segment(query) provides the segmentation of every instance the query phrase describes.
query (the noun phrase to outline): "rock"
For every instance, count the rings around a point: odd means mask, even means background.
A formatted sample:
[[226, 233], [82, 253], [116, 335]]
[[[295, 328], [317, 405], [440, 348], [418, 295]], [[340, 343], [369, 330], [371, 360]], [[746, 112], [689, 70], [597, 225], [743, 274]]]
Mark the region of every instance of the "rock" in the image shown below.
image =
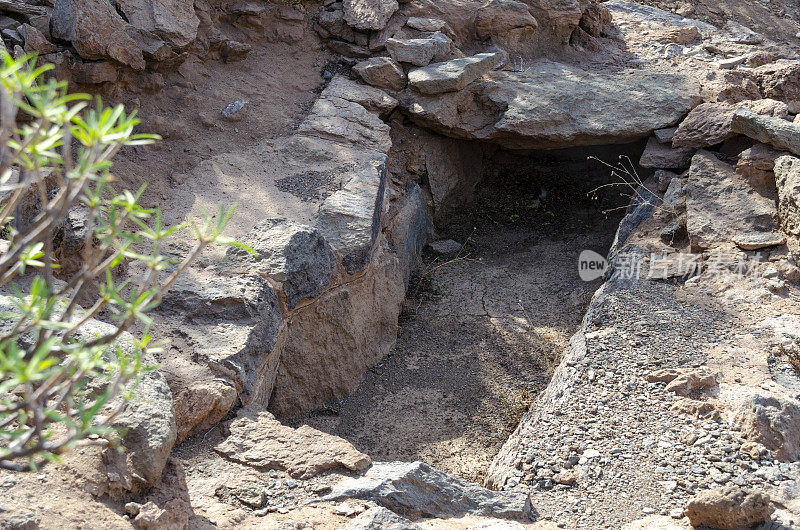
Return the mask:
[[667, 384], [666, 391], [675, 393], [680, 396], [687, 396], [705, 391], [717, 385], [717, 374], [705, 369], [686, 371]]
[[671, 144], [675, 133], [677, 131], [677, 127], [669, 127], [671, 128], [659, 129], [655, 130], [653, 134], [660, 143]]
[[345, 525], [341, 530], [421, 530], [421, 527], [383, 507], [379, 506], [369, 509]]
[[601, 51], [602, 45], [597, 38], [593, 37], [582, 28], [578, 27], [573, 32], [570, 38], [569, 42], [571, 46], [591, 52]]
[[345, 77], [337, 74], [322, 93], [329, 97], [336, 97], [359, 104], [371, 112], [375, 112], [383, 114], [390, 112], [397, 106], [398, 101], [381, 90], [377, 88], [366, 86], [350, 80]]
[[735, 133], [743, 134], [760, 142], [769, 144], [779, 150], [787, 150], [796, 155], [800, 155], [800, 126], [779, 117], [763, 116], [751, 111], [740, 109], [735, 112], [732, 121], [732, 129]]
[[694, 82], [682, 76], [636, 71], [608, 74], [589, 73], [573, 66], [542, 60], [519, 72], [495, 71], [468, 85], [450, 72], [436, 72], [437, 64], [421, 69], [431, 73], [423, 75], [412, 71], [408, 76], [418, 76], [416, 84], [426, 83], [430, 92], [444, 90], [461, 90], [429, 97], [408, 90], [398, 96], [402, 106], [416, 123], [447, 136], [493, 142], [510, 149], [543, 149], [621, 143], [650, 135], [655, 130], [675, 125], [698, 101], [698, 89]]
[[756, 144], [740, 153], [737, 163], [737, 167], [736, 171], [744, 176], [752, 183], [756, 186], [760, 186], [769, 188], [773, 186], [775, 181], [774, 169], [775, 161], [780, 157], [787, 154], [785, 151], [777, 151], [766, 145], [761, 143]]
[[776, 159], [774, 168], [776, 184], [778, 192], [778, 213], [782, 230], [793, 235], [800, 235], [800, 159], [786, 155]]
[[712, 403], [686, 398], [682, 398], [677, 401], [670, 407], [670, 411], [679, 414], [687, 415], [696, 418], [714, 418], [719, 417], [719, 412]]
[[754, 394], [743, 401], [733, 421], [735, 427], [741, 431], [745, 438], [751, 441], [760, 443], [773, 452], [773, 456], [778, 460], [787, 461], [796, 461], [800, 456], [800, 404], [797, 400], [785, 397], [765, 396], [758, 394]]
[[760, 87], [764, 97], [770, 98], [786, 102], [793, 113], [800, 113], [800, 62], [794, 61], [764, 65], [756, 70]]
[[477, 10], [475, 17], [475, 30], [478, 38], [482, 40], [491, 40], [496, 44], [515, 44], [528, 39], [532, 36], [538, 26], [538, 22], [531, 13], [529, 5], [515, 0], [490, 0]]
[[593, 37], [600, 37], [604, 27], [612, 22], [612, 16], [608, 8], [601, 4], [597, 3], [590, 3], [586, 8], [581, 17], [579, 24], [580, 27]]
[[310, 112], [297, 129], [298, 133], [306, 134], [347, 144], [353, 144], [382, 152], [387, 152], [391, 145], [391, 140], [389, 136], [389, 127], [374, 113], [368, 111], [359, 104], [336, 97], [323, 95], [314, 104]]
[[412, 272], [422, 249], [430, 237], [433, 229], [433, 223], [425, 199], [423, 191], [415, 182], [404, 194], [401, 205], [396, 214], [387, 221], [386, 228], [390, 243], [397, 250], [403, 272], [404, 283], [407, 287]]
[[239, 112], [248, 104], [248, 100], [238, 100], [231, 103], [221, 110], [221, 115], [226, 119], [232, 121], [236, 121], [241, 120], [244, 116]]
[[404, 39], [390, 38], [386, 40], [386, 47], [392, 58], [396, 61], [402, 63], [407, 63], [419, 66], [426, 66], [433, 60], [442, 60], [446, 59], [451, 47], [452, 40], [441, 32], [436, 32], [429, 37], [425, 38]]
[[397, 255], [389, 250], [381, 235], [375, 243], [373, 253], [363, 273], [327, 291], [301, 311], [294, 313], [288, 324], [275, 383], [275, 390], [269, 406], [277, 415], [288, 416], [312, 409], [343, 397], [355, 390], [367, 370], [389, 353], [397, 338], [397, 322], [405, 292], [404, 276]]
[[323, 502], [351, 498], [356, 498], [372, 501], [396, 513], [410, 517], [445, 517], [465, 514], [517, 519], [527, 517], [531, 512], [531, 503], [527, 494], [512, 492], [495, 492], [450, 476], [421, 462], [376, 462], [363, 477], [345, 480], [335, 485], [331, 493], [322, 498]]
[[129, 26], [107, 0], [56, 0], [51, 21], [51, 33], [54, 38], [70, 42], [84, 59], [113, 59], [136, 70], [143, 70], [146, 65], [141, 49], [137, 43], [128, 33]]
[[251, 45], [233, 40], [226, 40], [220, 47], [220, 55], [225, 63], [237, 62], [245, 60], [252, 49]]
[[159, 508], [154, 502], [150, 501], [138, 507], [138, 513], [135, 517], [132, 522], [133, 527], [139, 530], [182, 530], [188, 527], [189, 517], [184, 504], [182, 500], [176, 499], [166, 504], [163, 509]]
[[[384, 50], [388, 39], [393, 37], [398, 34], [407, 22], [408, 18], [406, 15], [398, 11], [391, 17], [385, 27], [381, 30], [377, 32], [372, 32], [369, 38], [368, 46], [370, 51], [374, 52]], [[448, 31], [442, 31], [448, 35], [453, 32], [448, 27]], [[430, 31], [433, 32], [438, 31], [438, 28]]]
[[344, 0], [343, 5], [344, 18], [348, 25], [359, 30], [381, 30], [386, 26], [390, 18], [397, 10], [399, 6], [397, 0]]
[[468, 57], [460, 58], [409, 71], [408, 79], [410, 86], [424, 94], [436, 94], [460, 90], [489, 71], [501, 65], [502, 56], [498, 53], [483, 53]]
[[199, 20], [195, 13], [194, 0], [115, 0], [115, 6], [133, 27], [156, 36], [172, 48], [184, 48], [193, 42], [197, 34]]
[[361, 46], [347, 42], [335, 40], [330, 40], [326, 42], [326, 46], [333, 52], [342, 56], [352, 58], [361, 59], [369, 57], [371, 54], [366, 46]]
[[337, 39], [347, 42], [355, 42], [356, 38], [354, 30], [345, 22], [342, 2], [334, 2], [324, 7], [320, 12], [318, 16], [318, 22], [320, 27], [324, 30], [323, 37], [328, 38], [332, 36]]
[[785, 235], [775, 232], [748, 232], [734, 236], [733, 241], [738, 247], [744, 250], [756, 250], [776, 246], [780, 246], [786, 244], [786, 239]]
[[730, 19], [725, 25], [723, 29], [729, 33], [729, 37], [732, 42], [740, 44], [748, 44], [753, 45], [762, 43], [764, 39], [761, 35], [742, 25]]
[[369, 261], [379, 231], [386, 179], [386, 156], [382, 155], [373, 158], [357, 167], [354, 176], [338, 191], [326, 198], [319, 209], [318, 225], [321, 232], [340, 256], [345, 269], [350, 274], [354, 274], [364, 269]]
[[652, 372], [645, 377], [648, 382], [661, 382], [668, 383], [684, 373], [681, 369], [670, 368], [668, 369], [663, 369]]
[[37, 53], [41, 55], [51, 53], [57, 51], [57, 47], [46, 39], [46, 37], [35, 27], [28, 24], [23, 24], [19, 26], [18, 31], [21, 36], [24, 40], [24, 49], [26, 53]]
[[742, 176], [736, 173], [733, 167], [718, 160], [712, 153], [700, 151], [693, 157], [686, 186], [687, 228], [691, 244], [693, 249], [705, 249], [732, 241], [733, 236], [743, 233], [756, 231], [767, 232], [774, 230], [777, 213], [774, 201], [760, 193]]
[[405, 25], [413, 29], [423, 32], [431, 33], [436, 32], [441, 32], [451, 37], [452, 39], [452, 30], [444, 20], [436, 18], [424, 17], [409, 17], [405, 23]]
[[199, 381], [191, 384], [178, 393], [174, 400], [175, 416], [177, 431], [176, 444], [180, 443], [188, 436], [206, 431], [214, 426], [226, 416], [233, 406], [238, 395], [234, 386], [224, 380], [214, 380], [212, 381]]
[[685, 530], [686, 526], [676, 523], [670, 516], [651, 515], [650, 516], [630, 522], [622, 526], [621, 530]]
[[440, 240], [429, 243], [426, 248], [429, 252], [438, 257], [445, 258], [451, 258], [456, 256], [462, 249], [463, 245], [453, 240], [448, 239], [446, 240]]
[[667, 144], [662, 143], [654, 136], [649, 139], [645, 149], [638, 164], [645, 168], [668, 169], [681, 169], [690, 167], [692, 157], [696, 150], [690, 147], [684, 147], [674, 148]]
[[746, 490], [733, 486], [728, 486], [723, 488], [702, 491], [688, 502], [685, 513], [693, 526], [705, 526], [723, 530], [735, 530], [752, 527], [767, 520], [774, 510], [768, 495], [753, 491]]
[[567, 485], [571, 485], [575, 483], [577, 479], [575, 475], [572, 471], [566, 470], [562, 470], [554, 475], [552, 478], [553, 482], [557, 484]]
[[319, 230], [284, 218], [262, 220], [240, 240], [251, 247], [258, 254], [254, 257], [246, 250], [234, 247], [227, 250], [226, 257], [232, 264], [232, 269], [236, 271], [255, 273], [281, 283], [281, 290], [285, 293], [287, 306], [292, 310], [302, 300], [319, 296], [330, 284], [336, 263], [332, 249]]
[[117, 80], [119, 74], [117, 68], [111, 62], [105, 61], [99, 62], [86, 62], [81, 64], [74, 73], [74, 78], [75, 82], [85, 84], [98, 84], [106, 82], [113, 82]]
[[16, 509], [12, 509], [4, 506], [0, 513], [0, 527], [4, 530], [38, 530], [40, 527], [41, 517], [33, 513], [26, 510]]
[[401, 90], [407, 86], [407, 78], [401, 66], [391, 58], [387, 57], [375, 57], [359, 62], [353, 67], [353, 71], [363, 80], [367, 83], [376, 87], [394, 90]]
[[215, 447], [215, 451], [233, 461], [260, 469], [273, 469], [286, 470], [293, 478], [307, 479], [327, 470], [342, 466], [352, 471], [362, 472], [369, 468], [371, 461], [368, 456], [358, 451], [347, 441], [304, 425], [296, 429], [283, 425], [268, 412], [261, 412], [256, 414], [239, 418], [233, 421], [230, 426], [231, 435]]
[[718, 144], [734, 136], [738, 131], [733, 130], [732, 123], [737, 109], [746, 109], [755, 113], [783, 118], [788, 114], [788, 107], [783, 103], [773, 100], [758, 100], [756, 101], [744, 101], [734, 105], [722, 102], [702, 104], [693, 109], [680, 125], [673, 138], [672, 146], [677, 147], [686, 147], [701, 148]]
[[683, 27], [671, 27], [661, 30], [656, 30], [653, 36], [657, 41], [681, 45], [686, 45], [695, 41], [699, 35], [699, 31], [697, 26], [685, 26]]

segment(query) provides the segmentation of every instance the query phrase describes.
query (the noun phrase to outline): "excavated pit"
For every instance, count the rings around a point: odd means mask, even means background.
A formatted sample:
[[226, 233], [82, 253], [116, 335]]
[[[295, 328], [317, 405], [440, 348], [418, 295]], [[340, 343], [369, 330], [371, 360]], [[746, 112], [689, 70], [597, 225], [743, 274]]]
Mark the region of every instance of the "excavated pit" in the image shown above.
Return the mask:
[[[342, 400], [292, 420], [343, 437], [376, 460], [422, 460], [438, 468], [471, 481], [482, 482], [491, 461], [539, 392], [546, 386], [569, 339], [577, 329], [592, 296], [602, 280], [583, 282], [578, 275], [578, 256], [585, 248], [606, 255], [632, 192], [622, 185], [593, 190], [614, 180], [609, 169], [589, 156], [614, 163], [623, 155], [637, 161], [645, 144], [635, 144], [534, 152], [485, 149], [483, 178], [474, 189], [462, 194], [463, 204], [438, 222], [434, 239], [451, 239], [464, 245], [457, 255], [442, 256], [426, 250], [411, 279], [399, 325], [397, 343], [388, 356], [366, 373], [356, 391]], [[642, 180], [649, 174], [636, 166]]]

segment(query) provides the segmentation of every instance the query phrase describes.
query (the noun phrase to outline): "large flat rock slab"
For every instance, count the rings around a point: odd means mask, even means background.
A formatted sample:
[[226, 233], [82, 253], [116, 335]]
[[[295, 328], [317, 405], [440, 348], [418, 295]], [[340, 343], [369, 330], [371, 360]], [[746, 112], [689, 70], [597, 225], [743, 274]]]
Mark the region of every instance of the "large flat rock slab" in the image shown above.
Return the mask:
[[504, 57], [499, 53], [481, 53], [470, 57], [459, 58], [413, 70], [409, 74], [409, 82], [413, 88], [424, 94], [436, 94], [460, 90], [473, 81], [491, 70], [501, 65]]
[[542, 61], [520, 72], [499, 71], [491, 72], [457, 92], [426, 96], [409, 89], [400, 94], [401, 104], [417, 123], [451, 137], [489, 141], [514, 149], [546, 149], [582, 145], [597, 145], [627, 142], [650, 134], [655, 130], [675, 125], [700, 102], [697, 83], [684, 76], [636, 70], [626, 70], [608, 74], [592, 73], [573, 66], [549, 61]]

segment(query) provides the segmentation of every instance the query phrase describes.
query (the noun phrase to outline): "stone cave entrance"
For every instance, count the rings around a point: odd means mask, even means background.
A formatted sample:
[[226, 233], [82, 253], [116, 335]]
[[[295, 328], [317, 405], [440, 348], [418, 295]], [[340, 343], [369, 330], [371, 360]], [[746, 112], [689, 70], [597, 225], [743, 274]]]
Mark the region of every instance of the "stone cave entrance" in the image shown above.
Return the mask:
[[[603, 280], [584, 282], [578, 276], [578, 254], [587, 248], [606, 256], [632, 192], [624, 186], [597, 187], [613, 182], [610, 169], [591, 157], [615, 164], [621, 155], [637, 162], [644, 148], [644, 141], [631, 144], [546, 151], [491, 150], [485, 161], [484, 176], [461, 207], [436, 224], [434, 241], [453, 240], [461, 245], [448, 254], [436, 253], [429, 244], [410, 282], [399, 324], [397, 343], [388, 356], [366, 373], [357, 390], [344, 399], [294, 420], [345, 438], [376, 461], [420, 460], [459, 477], [481, 484], [492, 460], [539, 392], [545, 388], [571, 336], [578, 328], [592, 296]], [[634, 163], [634, 167], [643, 181], [651, 174]]]

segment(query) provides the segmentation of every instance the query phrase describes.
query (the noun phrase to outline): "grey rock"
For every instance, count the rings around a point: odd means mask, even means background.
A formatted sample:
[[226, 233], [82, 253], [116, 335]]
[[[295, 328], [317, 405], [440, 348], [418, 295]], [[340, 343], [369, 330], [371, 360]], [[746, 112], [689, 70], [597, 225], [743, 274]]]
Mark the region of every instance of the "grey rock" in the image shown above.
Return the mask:
[[659, 142], [664, 143], [671, 144], [675, 133], [677, 131], [677, 127], [671, 127], [663, 129], [658, 129], [654, 131], [654, 135]]
[[401, 66], [395, 61], [388, 57], [375, 57], [359, 62], [353, 67], [353, 71], [363, 80], [367, 83], [376, 87], [394, 90], [401, 90], [407, 86], [407, 77]]
[[316, 297], [329, 286], [335, 267], [335, 259], [331, 247], [319, 231], [315, 228], [283, 218], [261, 220], [249, 233], [240, 239], [257, 253], [255, 257], [245, 250], [235, 247], [228, 250], [225, 257], [232, 262], [235, 269], [241, 271], [255, 272], [281, 283], [281, 288], [285, 294], [287, 306], [292, 310], [303, 299]]
[[633, 210], [624, 217], [620, 223], [610, 250], [609, 256], [622, 249], [633, 231], [643, 222], [650, 218], [659, 200], [657, 196], [646, 188], [640, 187], [636, 196], [632, 202]]
[[402, 267], [404, 282], [407, 286], [412, 271], [423, 247], [430, 237], [433, 229], [433, 223], [421, 188], [415, 182], [405, 193], [402, 199], [403, 203], [397, 212], [387, 223], [386, 231], [389, 236], [389, 240], [396, 250]]
[[389, 38], [393, 37], [401, 31], [408, 18], [406, 15], [398, 11], [391, 17], [385, 27], [379, 31], [371, 33], [368, 44], [369, 50], [374, 52], [384, 50], [386, 47], [386, 43]]
[[696, 150], [690, 147], [674, 148], [668, 144], [662, 143], [654, 136], [649, 139], [645, 149], [640, 159], [639, 163], [642, 167], [660, 169], [681, 169], [690, 167], [692, 157]]
[[459, 58], [413, 70], [408, 75], [409, 84], [423, 94], [436, 94], [460, 90], [486, 73], [502, 64], [502, 55], [498, 53], [482, 53], [469, 57]]
[[8, 509], [4, 507], [0, 509], [0, 528], [4, 530], [38, 530], [40, 527], [40, 517], [33, 513], [25, 510], [15, 509]]
[[796, 155], [800, 155], [800, 125], [788, 121], [777, 117], [763, 116], [747, 110], [741, 109], [735, 112], [732, 121], [732, 130], [736, 133], [743, 134], [760, 142], [769, 144], [780, 150], [788, 150]]
[[778, 211], [781, 227], [785, 231], [793, 235], [800, 235], [800, 159], [786, 155], [776, 159], [774, 167], [776, 185], [778, 192]]
[[397, 10], [399, 6], [397, 0], [344, 0], [343, 5], [344, 17], [348, 25], [356, 29], [363, 30], [381, 30], [386, 26], [390, 18]]
[[422, 38], [405, 39], [391, 38], [387, 39], [385, 45], [389, 53], [394, 60], [401, 63], [407, 63], [419, 66], [426, 66], [433, 60], [441, 60], [446, 58], [452, 44], [452, 40], [441, 32], [435, 32], [430, 37]]
[[786, 236], [777, 232], [745, 232], [747, 233], [737, 234], [733, 239], [734, 243], [740, 248], [744, 250], [755, 250], [786, 244]]
[[[488, 141], [516, 149], [537, 149], [597, 145], [629, 141], [649, 135], [655, 130], [672, 126], [684, 117], [699, 101], [698, 88], [695, 82], [684, 76], [635, 71], [606, 74], [591, 73], [569, 65], [542, 60], [520, 72], [500, 71], [491, 72], [460, 90], [430, 97], [408, 90], [399, 95], [401, 104], [415, 122], [447, 136]], [[449, 85], [444, 89], [457, 89], [461, 84], [450, 76], [441, 75]], [[430, 83], [435, 90], [439, 81], [434, 77]]]
[[654, 7], [624, 0], [611, 0], [603, 4], [613, 13], [617, 12], [636, 16], [647, 21], [659, 23], [669, 26], [685, 27], [696, 26], [700, 32], [705, 35], [718, 32], [718, 28], [710, 24], [693, 19], [685, 18], [677, 14], [659, 9]]
[[383, 507], [379, 506], [369, 509], [356, 517], [345, 525], [341, 530], [421, 530], [421, 527]]
[[364, 269], [369, 262], [373, 246], [379, 231], [387, 172], [385, 155], [376, 155], [356, 168], [354, 176], [345, 184], [343, 188], [325, 199], [319, 209], [318, 226], [321, 232], [341, 257], [342, 264], [349, 274], [353, 274]]
[[774, 230], [777, 213], [774, 201], [758, 192], [742, 175], [737, 174], [732, 166], [718, 160], [711, 152], [699, 151], [693, 158], [686, 185], [687, 227], [692, 247], [696, 249], [708, 248], [730, 242], [735, 235], [745, 232], [764, 231], [768, 232]]
[[195, 40], [199, 24], [199, 20], [195, 13], [193, 0], [115, 0], [115, 5], [131, 25], [138, 29], [156, 36], [174, 48], [182, 48], [187, 46]]
[[344, 21], [344, 13], [342, 3], [336, 2], [327, 6], [321, 10], [318, 16], [318, 24], [328, 33], [322, 35], [325, 37], [332, 36], [346, 42], [355, 42], [356, 39], [354, 30]]
[[405, 25], [413, 29], [424, 32], [441, 32], [449, 35], [452, 30], [444, 20], [438, 18], [420, 17], [409, 17], [406, 22]]
[[791, 398], [754, 394], [742, 402], [733, 422], [748, 440], [760, 443], [772, 451], [774, 457], [779, 460], [796, 461], [800, 456], [800, 402]]
[[363, 477], [345, 480], [334, 486], [331, 493], [322, 498], [323, 502], [351, 498], [356, 498], [372, 501], [394, 512], [411, 517], [444, 517], [467, 514], [521, 519], [531, 514], [531, 504], [528, 495], [522, 493], [493, 491], [448, 475], [422, 462], [383, 462], [374, 464]]
[[248, 104], [248, 100], [238, 100], [231, 103], [221, 110], [221, 114], [225, 119], [230, 120], [241, 119], [241, 115], [238, 113]]
[[336, 97], [323, 95], [314, 104], [309, 114], [298, 127], [296, 132], [349, 144], [353, 144], [383, 152], [387, 152], [391, 144], [391, 140], [389, 136], [389, 126], [381, 120], [376, 113], [370, 112], [361, 105], [357, 103]]
[[728, 37], [732, 42], [740, 44], [748, 44], [753, 45], [762, 43], [765, 40], [763, 36], [740, 24], [731, 20], [726, 23], [723, 29], [728, 32]]
[[336, 97], [359, 104], [368, 110], [374, 112], [383, 113], [387, 113], [394, 109], [398, 104], [397, 100], [378, 88], [363, 85], [348, 79], [340, 75], [336, 75], [323, 92], [323, 95], [327, 97]]
[[446, 240], [440, 240], [429, 243], [427, 246], [427, 250], [436, 256], [444, 258], [450, 258], [456, 256], [462, 249], [463, 245], [453, 240], [448, 239]]
[[694, 108], [680, 125], [674, 135], [672, 145], [676, 147], [685, 147], [702, 148], [718, 144], [733, 137], [738, 132], [733, 129], [734, 114], [740, 109], [746, 109], [759, 114], [774, 116], [782, 118], [788, 114], [788, 107], [784, 103], [773, 100], [759, 100], [755, 101], [745, 101], [735, 104], [722, 102], [704, 103]]

